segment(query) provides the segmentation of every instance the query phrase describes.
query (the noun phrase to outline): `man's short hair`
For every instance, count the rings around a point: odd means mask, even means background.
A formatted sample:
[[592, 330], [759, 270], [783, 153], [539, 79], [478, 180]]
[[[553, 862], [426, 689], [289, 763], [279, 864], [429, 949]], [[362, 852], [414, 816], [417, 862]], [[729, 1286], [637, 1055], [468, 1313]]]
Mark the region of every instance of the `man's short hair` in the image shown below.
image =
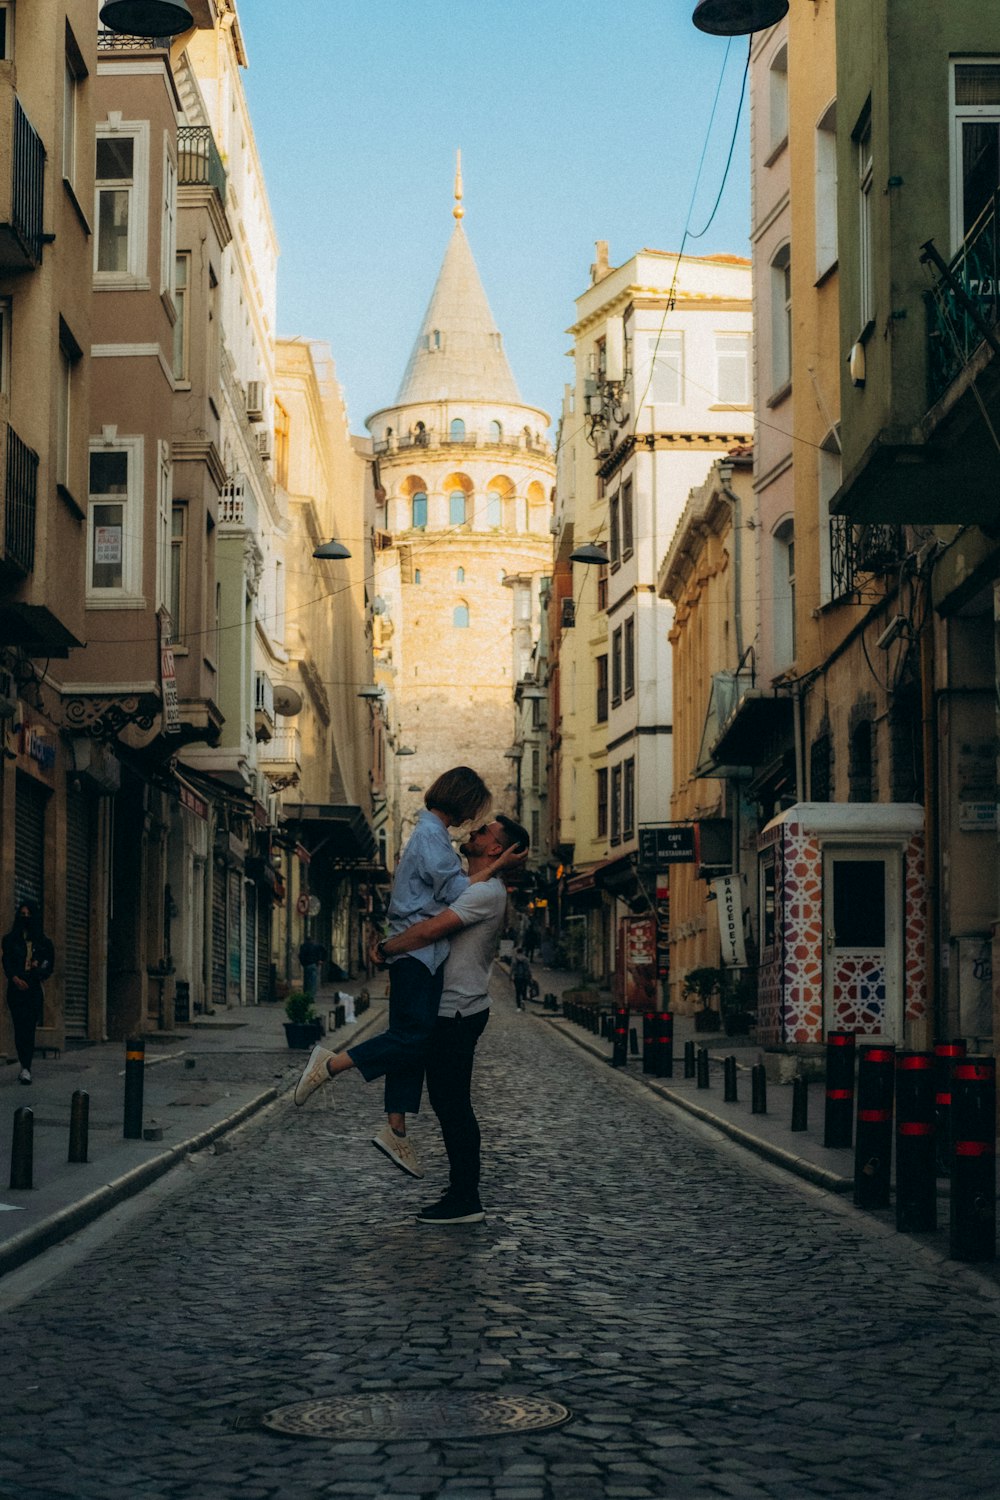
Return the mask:
[[530, 836], [525, 828], [507, 816], [501, 813], [496, 815], [495, 821], [501, 825], [501, 834], [497, 836], [505, 849], [514, 846], [520, 849], [527, 849], [530, 844]]
[[425, 792], [424, 803], [428, 809], [444, 812], [456, 823], [471, 821], [481, 814], [490, 802], [489, 789], [476, 772], [467, 766], [457, 766], [441, 774]]

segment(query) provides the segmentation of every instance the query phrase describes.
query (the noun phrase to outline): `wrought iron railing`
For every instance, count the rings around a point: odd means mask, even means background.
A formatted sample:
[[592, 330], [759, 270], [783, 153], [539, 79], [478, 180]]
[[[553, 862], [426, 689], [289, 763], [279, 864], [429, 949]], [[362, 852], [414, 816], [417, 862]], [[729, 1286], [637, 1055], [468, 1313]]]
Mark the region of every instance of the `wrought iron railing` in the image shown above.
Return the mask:
[[177, 138], [178, 160], [178, 180], [181, 185], [207, 185], [214, 188], [223, 202], [225, 201], [227, 175], [210, 126], [178, 126]]
[[903, 558], [903, 539], [902, 528], [890, 525], [855, 525], [845, 516], [835, 516], [830, 524], [831, 598], [838, 599], [856, 592], [863, 578], [873, 578], [893, 571]]
[[168, 36], [160, 37], [151, 37], [125, 34], [103, 28], [98, 28], [98, 49], [102, 51], [138, 51], [142, 50], [169, 51], [171, 46], [172, 38]]
[[18, 99], [15, 96], [13, 130], [13, 169], [11, 225], [33, 265], [39, 265], [42, 256], [45, 147], [40, 138], [31, 125]]
[[19, 438], [9, 424], [6, 429], [5, 491], [4, 496], [4, 558], [7, 563], [26, 575], [33, 570], [34, 558], [38, 455]]
[[[983, 341], [982, 328], [968, 308], [943, 277], [932, 290], [926, 293], [929, 397], [932, 403], [940, 398]], [[968, 234], [961, 247], [948, 264], [948, 270], [962, 288], [981, 319], [993, 328], [1000, 323], [1000, 195], [998, 189]]]

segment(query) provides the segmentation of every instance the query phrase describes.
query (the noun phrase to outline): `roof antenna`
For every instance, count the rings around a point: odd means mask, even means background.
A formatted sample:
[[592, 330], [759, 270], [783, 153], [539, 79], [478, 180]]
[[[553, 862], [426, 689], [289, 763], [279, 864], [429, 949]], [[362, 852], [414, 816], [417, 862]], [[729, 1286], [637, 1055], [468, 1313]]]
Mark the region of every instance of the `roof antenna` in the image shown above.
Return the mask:
[[453, 210], [453, 217], [459, 222], [464, 216], [465, 211], [462, 205], [463, 191], [461, 168], [461, 150], [458, 149], [456, 155], [456, 167], [454, 191], [455, 203]]

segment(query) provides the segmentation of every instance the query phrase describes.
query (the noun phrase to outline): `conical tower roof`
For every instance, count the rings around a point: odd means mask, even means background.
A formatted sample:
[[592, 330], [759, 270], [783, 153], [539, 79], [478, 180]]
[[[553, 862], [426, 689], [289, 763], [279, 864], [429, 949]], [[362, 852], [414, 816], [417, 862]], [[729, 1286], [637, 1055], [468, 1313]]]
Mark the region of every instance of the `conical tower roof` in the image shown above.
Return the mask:
[[457, 221], [431, 298], [396, 399], [395, 406], [443, 400], [488, 401], [520, 405], [521, 399], [462, 224]]

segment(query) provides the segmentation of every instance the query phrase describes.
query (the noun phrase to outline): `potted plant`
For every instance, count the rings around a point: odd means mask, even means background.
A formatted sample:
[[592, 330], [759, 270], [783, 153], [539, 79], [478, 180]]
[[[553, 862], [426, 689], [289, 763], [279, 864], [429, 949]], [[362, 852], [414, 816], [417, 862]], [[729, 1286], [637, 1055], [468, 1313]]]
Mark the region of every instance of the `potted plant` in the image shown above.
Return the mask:
[[695, 1029], [700, 1032], [719, 1031], [722, 1025], [722, 1017], [719, 1008], [711, 1004], [712, 1000], [720, 995], [725, 982], [725, 971], [718, 967], [705, 966], [690, 970], [683, 980], [683, 992], [685, 996], [694, 996], [701, 1001], [701, 1009], [695, 1012]]
[[323, 1026], [313, 1007], [312, 997], [303, 991], [294, 991], [289, 995], [285, 1005], [285, 1009], [288, 1020], [284, 1025], [288, 1046], [293, 1049], [310, 1049], [323, 1037]]

